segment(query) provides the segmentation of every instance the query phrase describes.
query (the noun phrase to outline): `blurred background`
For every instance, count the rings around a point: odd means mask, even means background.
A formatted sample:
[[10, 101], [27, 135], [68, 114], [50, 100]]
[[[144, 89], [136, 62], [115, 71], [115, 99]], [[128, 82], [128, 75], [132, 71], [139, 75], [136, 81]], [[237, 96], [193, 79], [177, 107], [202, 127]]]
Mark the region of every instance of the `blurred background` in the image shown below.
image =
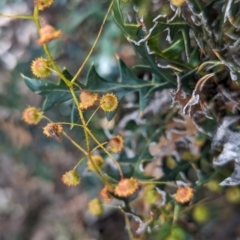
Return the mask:
[[[82, 184], [74, 188], [69, 188], [62, 184], [61, 179], [62, 174], [71, 169], [82, 156], [65, 138], [61, 143], [45, 137], [42, 133], [43, 122], [36, 126], [28, 126], [21, 121], [22, 110], [29, 105], [39, 107], [43, 102], [43, 98], [30, 91], [25, 84], [20, 74], [33, 77], [30, 69], [31, 61], [38, 57], [43, 56], [43, 52], [36, 42], [38, 36], [34, 25], [31, 21], [0, 18], [0, 240], [73, 240], [77, 239], [88, 240], [100, 239], [109, 240], [125, 240], [129, 239], [124, 231], [124, 218], [120, 211], [109, 211], [100, 219], [90, 216], [86, 209], [89, 199], [96, 197], [102, 186], [96, 177], [85, 170], [84, 164], [78, 169], [82, 177]], [[63, 37], [48, 44], [51, 52], [59, 66], [67, 68], [73, 75], [84, 60], [95, 39], [109, 4], [108, 0], [55, 0], [54, 5], [41, 13], [41, 17], [48, 23], [63, 31]], [[240, 191], [238, 187], [221, 189], [217, 184], [232, 173], [233, 167], [231, 164], [225, 171], [219, 172], [215, 178], [198, 193], [199, 199], [207, 198], [204, 204], [190, 210], [180, 223], [182, 227], [177, 230], [181, 239], [239, 239], [240, 233], [240, 222], [239, 213]], [[131, 68], [139, 60], [130, 44], [126, 41], [110, 16], [97, 46], [89, 61], [89, 65], [94, 62], [100, 75], [110, 79], [116, 79], [118, 75], [116, 54]], [[31, 14], [33, 7], [33, 0], [0, 0], [0, 12], [8, 14]], [[150, 1], [138, 1], [139, 8], [143, 15], [156, 16], [160, 8], [169, 12], [169, 2], [160, 0]], [[159, 125], [160, 114], [165, 114], [171, 103], [171, 99], [168, 91], [162, 91], [155, 96], [159, 109], [166, 109], [161, 113], [155, 114], [151, 121], [153, 132]], [[69, 121], [71, 110], [70, 102], [65, 102], [45, 114], [53, 120]], [[92, 124], [99, 139], [104, 141], [106, 134], [101, 128], [112, 128], [112, 124], [104, 122], [104, 115], [99, 114]], [[136, 114], [136, 97], [133, 93], [124, 98], [125, 107]], [[124, 113], [129, 117], [123, 120], [123, 115], [118, 127], [124, 129], [128, 123], [136, 120], [136, 115]], [[81, 131], [74, 129], [71, 133], [71, 137], [81, 143], [83, 139]], [[215, 171], [210, 164], [204, 165], [203, 161], [202, 168], [209, 174]], [[156, 173], [157, 166], [153, 164], [148, 171], [152, 176]], [[139, 121], [135, 129], [136, 135], [143, 130], [140, 125], [144, 122]], [[88, 68], [86, 67], [80, 80], [84, 81]], [[53, 74], [50, 79], [57, 82], [57, 77]], [[127, 129], [130, 140], [131, 134], [131, 127]], [[162, 239], [158, 236], [150, 239]], [[163, 143], [158, 139], [160, 147]], [[192, 133], [197, 133], [195, 128]], [[152, 104], [153, 110], [156, 105]]]

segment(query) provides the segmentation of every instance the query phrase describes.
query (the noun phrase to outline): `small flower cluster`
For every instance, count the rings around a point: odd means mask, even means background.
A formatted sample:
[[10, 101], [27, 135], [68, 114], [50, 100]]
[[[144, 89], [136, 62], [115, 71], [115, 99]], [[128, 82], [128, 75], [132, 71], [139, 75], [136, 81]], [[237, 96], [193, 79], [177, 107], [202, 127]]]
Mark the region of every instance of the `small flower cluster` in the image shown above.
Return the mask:
[[75, 170], [71, 170], [67, 172], [62, 176], [62, 181], [65, 185], [70, 186], [77, 186], [80, 182], [80, 178], [78, 174]]
[[117, 135], [113, 137], [108, 141], [110, 142], [108, 142], [110, 150], [114, 153], [118, 153], [121, 152], [124, 146], [124, 141], [122, 136], [121, 135]]
[[175, 200], [178, 202], [183, 204], [186, 203], [190, 202], [190, 201], [193, 197], [193, 189], [189, 187], [185, 186], [187, 187], [180, 187], [178, 188], [175, 196]]
[[31, 125], [35, 125], [38, 124], [41, 120], [43, 116], [43, 112], [41, 110], [34, 107], [30, 107], [30, 106], [28, 107], [23, 111], [22, 116], [23, 122], [24, 120], [27, 124]]
[[43, 129], [43, 133], [48, 137], [54, 138], [58, 140], [62, 140], [62, 137], [63, 129], [61, 125], [56, 123], [48, 123]]
[[[80, 100], [79, 107], [81, 110], [85, 110], [95, 105], [99, 99], [99, 94], [97, 93], [93, 93], [88, 91], [84, 91], [84, 89], [80, 94]], [[102, 96], [100, 100], [100, 108], [106, 112], [110, 112], [114, 111], [117, 107], [118, 105], [118, 99], [116, 95], [112, 93], [107, 93]]]
[[[131, 178], [124, 178], [119, 181], [119, 182], [115, 188], [111, 185], [105, 185], [103, 189], [101, 190], [99, 194], [105, 203], [110, 203], [112, 200], [114, 195], [118, 197], [124, 198], [128, 198], [129, 197], [138, 191], [140, 185], [137, 179]], [[91, 214], [98, 216], [102, 214], [103, 212], [103, 207], [102, 202], [98, 199], [96, 198], [89, 202], [88, 209]]]
[[[130, 178], [124, 177], [120, 169], [120, 173], [121, 179], [117, 182], [112, 183], [107, 177], [105, 185], [99, 194], [102, 200], [95, 198], [89, 202], [88, 209], [90, 213], [96, 216], [100, 216], [104, 211], [103, 202], [110, 203], [115, 198], [123, 200], [133, 197], [138, 194], [141, 184], [137, 178], [132, 177]], [[119, 102], [118, 96], [113, 91], [102, 95], [96, 92], [88, 91], [79, 87], [81, 92], [76, 102], [80, 115], [85, 111], [97, 105], [98, 105], [96, 110], [101, 109], [107, 114], [116, 110], [118, 106]], [[50, 75], [55, 64], [51, 58], [47, 59], [42, 57], [39, 57], [32, 61], [31, 70], [34, 75], [39, 78], [44, 78]], [[88, 149], [85, 159], [87, 159], [87, 169], [94, 174], [97, 174], [103, 178], [106, 176], [104, 172], [104, 158], [100, 155], [94, 154]], [[36, 42], [40, 45], [44, 45], [56, 39], [59, 39], [62, 35], [62, 31], [56, 29], [52, 26], [44, 23], [39, 29], [39, 38]], [[28, 107], [23, 112], [22, 118], [27, 124], [34, 125], [38, 124], [44, 116], [42, 110], [32, 107]], [[63, 129], [62, 125], [54, 122], [49, 122], [43, 129], [43, 133], [48, 137], [61, 141], [63, 135], [67, 136]], [[112, 153], [117, 154], [124, 150], [124, 138], [118, 134], [110, 138], [107, 146], [105, 149], [110, 157]], [[160, 196], [158, 190], [154, 184], [150, 184], [143, 188], [144, 196], [141, 198], [150, 205], [153, 205], [159, 202]], [[175, 202], [183, 204], [189, 203], [192, 200], [194, 193], [193, 189], [189, 187], [179, 187], [174, 197]], [[81, 179], [79, 174], [76, 170], [76, 166], [73, 169], [64, 173], [61, 179], [66, 186], [73, 187], [80, 185]], [[35, 0], [35, 6], [37, 10], [41, 11], [49, 7], [53, 4], [53, 0]], [[180, 7], [186, 3], [186, 0], [170, 0], [171, 4], [176, 7]], [[96, 140], [98, 144], [97, 148], [101, 146]]]
[[36, 59], [32, 62], [31, 67], [32, 73], [36, 76], [40, 78], [42, 78], [46, 77], [51, 74], [50, 62], [48, 60], [41, 57], [40, 57]]
[[55, 1], [51, 0], [35, 0], [35, 6], [37, 6], [38, 10], [42, 11], [43, 10], [46, 8], [50, 7], [53, 3]]
[[102, 168], [104, 164], [104, 162], [103, 158], [99, 155], [93, 155], [89, 158], [91, 159], [88, 159], [87, 164], [89, 170], [95, 172]]
[[98, 101], [99, 97], [98, 93], [92, 93], [88, 91], [82, 91], [80, 94], [80, 102], [79, 107], [81, 110], [85, 110], [91, 107]]
[[46, 24], [44, 25], [40, 28], [39, 33], [40, 38], [38, 40], [38, 44], [41, 45], [45, 44], [53, 40], [60, 38], [62, 34], [62, 31], [60, 30], [56, 30], [53, 26]]

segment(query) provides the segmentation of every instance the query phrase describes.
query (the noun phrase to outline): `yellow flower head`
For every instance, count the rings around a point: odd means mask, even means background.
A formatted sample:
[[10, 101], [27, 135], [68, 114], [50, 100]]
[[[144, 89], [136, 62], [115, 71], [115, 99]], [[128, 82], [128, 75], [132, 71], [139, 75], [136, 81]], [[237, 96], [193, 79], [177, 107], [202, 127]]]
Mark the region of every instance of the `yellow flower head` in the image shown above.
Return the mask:
[[171, 4], [177, 7], [181, 7], [182, 5], [186, 3], [186, 0], [170, 0]]
[[189, 187], [182, 187], [178, 188], [178, 189], [175, 196], [175, 200], [180, 203], [186, 203], [190, 201], [192, 199], [193, 195], [193, 189]]
[[44, 8], [50, 7], [53, 3], [55, 1], [51, 0], [35, 0], [35, 4], [38, 8], [40, 11], [46, 9]]
[[137, 179], [131, 178], [124, 178], [120, 180], [120, 181], [116, 187], [114, 191], [114, 194], [120, 197], [128, 197], [135, 193], [139, 188], [139, 183]]
[[62, 35], [62, 31], [61, 30], [57, 30], [52, 26], [47, 24], [45, 25], [44, 25], [40, 28], [39, 32], [40, 38], [38, 40], [38, 44], [41, 45], [45, 44], [55, 39], [61, 38], [59, 37]]
[[77, 172], [73, 170], [71, 170], [67, 172], [62, 176], [62, 181], [65, 185], [70, 186], [75, 186], [79, 184], [80, 182], [80, 178]]
[[100, 216], [103, 212], [104, 209], [103, 208], [102, 202], [97, 198], [96, 198], [92, 200], [91, 200], [88, 205], [88, 209], [91, 214], [96, 216]]
[[34, 107], [30, 107], [30, 106], [28, 107], [23, 111], [22, 116], [23, 122], [24, 120], [27, 124], [31, 125], [35, 125], [39, 123], [42, 118], [43, 114], [43, 112], [41, 110]]
[[[99, 155], [92, 155], [91, 157], [92, 161], [89, 159], [88, 158], [87, 165], [89, 169], [90, 170], [94, 172], [98, 171], [97, 170], [97, 169], [101, 169], [103, 167], [104, 163], [104, 162], [103, 158]], [[92, 160], [95, 163], [96, 167], [93, 165]]]
[[80, 95], [80, 103], [79, 105], [80, 109], [84, 110], [89, 108], [93, 106], [98, 100], [99, 96], [97, 93], [93, 93], [86, 91], [82, 91]]
[[118, 153], [123, 149], [124, 145], [124, 141], [122, 136], [121, 135], [117, 135], [115, 136], [109, 140], [109, 144], [108, 142], [111, 151], [115, 153]]
[[48, 60], [41, 57], [39, 58], [38, 58], [33, 61], [32, 62], [31, 67], [32, 73], [36, 76], [40, 78], [42, 78], [46, 77], [51, 73], [50, 64]]
[[51, 137], [54, 138], [58, 140], [62, 140], [62, 137], [63, 129], [61, 125], [56, 123], [49, 123], [43, 128], [43, 132], [47, 137]]
[[118, 103], [118, 99], [116, 95], [112, 93], [108, 93], [104, 95], [103, 95], [100, 101], [100, 106], [104, 111], [109, 112], [114, 111], [117, 107]]

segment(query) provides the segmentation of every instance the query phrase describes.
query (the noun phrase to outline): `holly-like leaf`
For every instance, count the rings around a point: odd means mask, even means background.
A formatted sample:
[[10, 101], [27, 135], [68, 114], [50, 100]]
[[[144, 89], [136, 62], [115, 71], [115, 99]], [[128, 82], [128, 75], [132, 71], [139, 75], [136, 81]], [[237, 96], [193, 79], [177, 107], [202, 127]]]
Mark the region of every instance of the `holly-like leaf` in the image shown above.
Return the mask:
[[[169, 85], [164, 88], [176, 87], [176, 76], [173, 71], [181, 72], [185, 70], [191, 70], [193, 69], [191, 65], [186, 63], [185, 59], [181, 59], [184, 53], [187, 58], [191, 55], [189, 48], [190, 44], [189, 29], [189, 25], [183, 18], [179, 17], [169, 20], [166, 15], [159, 15], [153, 20], [151, 28], [146, 31], [144, 21], [142, 20], [142, 24], [131, 24], [124, 21], [124, 18], [121, 12], [120, 4], [120, 0], [114, 0], [113, 7], [113, 16], [116, 23], [123, 32], [127, 38], [133, 45], [136, 51], [142, 58], [145, 64], [151, 67], [151, 72], [159, 78], [161, 82], [169, 82]], [[168, 34], [166, 41], [171, 44], [165, 49], [160, 50], [159, 43], [163, 36], [166, 36], [166, 30]], [[164, 65], [159, 59], [165, 61]]]
[[126, 37], [130, 37], [137, 36], [138, 31], [141, 26], [140, 24], [124, 23], [122, 13], [120, 8], [120, 4], [119, 0], [114, 0], [113, 3], [113, 17], [115, 20], [115, 21], [119, 27], [125, 35]]
[[[150, 89], [160, 85], [155, 78], [149, 81], [145, 81], [136, 77], [128, 68], [123, 61], [119, 60], [120, 81], [115, 80], [111, 81], [108, 81], [100, 77], [96, 71], [94, 65], [90, 68], [86, 82], [83, 88], [88, 91], [101, 93], [103, 94], [107, 92], [117, 94], [119, 101], [128, 93], [138, 91], [139, 93], [139, 105], [140, 111], [143, 111], [148, 102], [151, 96], [147, 94], [150, 90]], [[112, 114], [107, 116], [109, 120], [114, 116]]]
[[[33, 79], [22, 75], [27, 86], [34, 92], [40, 95], [45, 97], [45, 99], [42, 108], [43, 112], [48, 110], [54, 106], [64, 102], [72, 98], [69, 88], [64, 82], [61, 78], [57, 84], [49, 80], [44, 79], [44, 80]], [[62, 71], [64, 75], [67, 79], [72, 79], [72, 77], [66, 69]], [[75, 90], [79, 92], [79, 88]]]

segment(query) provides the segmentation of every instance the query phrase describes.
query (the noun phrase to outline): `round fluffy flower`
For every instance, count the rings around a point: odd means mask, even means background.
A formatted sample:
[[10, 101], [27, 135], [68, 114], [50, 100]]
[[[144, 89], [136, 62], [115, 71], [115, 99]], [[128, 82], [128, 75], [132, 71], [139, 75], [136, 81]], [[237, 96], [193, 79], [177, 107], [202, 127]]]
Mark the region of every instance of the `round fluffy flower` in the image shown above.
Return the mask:
[[89, 108], [93, 106], [98, 100], [99, 96], [97, 93], [93, 93], [86, 91], [82, 91], [80, 95], [80, 103], [79, 105], [80, 109], [84, 110]]
[[99, 193], [104, 202], [109, 203], [112, 201], [112, 197], [110, 193], [113, 192], [113, 188], [109, 185], [107, 185], [99, 192], [101, 193]]
[[118, 153], [123, 149], [124, 145], [124, 141], [122, 136], [121, 135], [117, 135], [115, 136], [109, 140], [109, 144], [108, 142], [111, 151], [115, 153]]
[[80, 178], [77, 172], [73, 170], [66, 172], [62, 177], [62, 181], [65, 185], [70, 186], [75, 186], [79, 184], [80, 182]]
[[120, 197], [128, 197], [133, 194], [137, 191], [139, 187], [139, 183], [137, 179], [131, 178], [124, 178], [120, 180], [114, 191], [114, 194]]
[[54, 1], [52, 0], [35, 0], [35, 4], [38, 8], [39, 10], [43, 10], [48, 7], [50, 7], [52, 5]]
[[44, 25], [40, 28], [39, 32], [40, 38], [38, 40], [38, 44], [41, 45], [45, 44], [55, 39], [61, 38], [59, 37], [62, 35], [62, 31], [61, 30], [57, 30], [52, 26], [47, 24], [45, 25]]
[[118, 104], [118, 99], [116, 95], [112, 93], [108, 93], [104, 95], [103, 95], [100, 101], [100, 106], [104, 111], [109, 112], [110, 112], [116, 109]]
[[182, 5], [186, 3], [186, 0], [170, 0], [171, 4], [177, 7], [181, 7]]
[[92, 200], [91, 200], [88, 205], [88, 209], [91, 214], [97, 216], [101, 215], [102, 214], [104, 209], [103, 208], [102, 202], [97, 198], [96, 198]]
[[41, 110], [34, 107], [30, 107], [30, 106], [28, 107], [23, 111], [22, 116], [23, 122], [24, 120], [27, 124], [31, 125], [35, 125], [39, 123], [42, 118], [43, 114], [43, 112]]
[[50, 64], [48, 60], [41, 57], [39, 58], [38, 58], [33, 61], [32, 62], [31, 67], [32, 73], [36, 76], [40, 78], [43, 78], [47, 76], [51, 73]]
[[180, 203], [186, 203], [190, 201], [192, 199], [193, 195], [193, 189], [189, 187], [182, 187], [178, 188], [178, 189], [175, 196], [175, 200]]
[[43, 132], [47, 137], [51, 137], [54, 138], [58, 140], [62, 140], [62, 137], [63, 129], [61, 125], [56, 123], [49, 123], [43, 128]]
[[[99, 155], [93, 155], [91, 156], [92, 162], [89, 158], [88, 160], [87, 163], [87, 165], [89, 169], [90, 170], [96, 172], [98, 168], [99, 169], [101, 169], [103, 166], [104, 162], [103, 158]], [[92, 161], [93, 161], [97, 167], [97, 168], [96, 170], [96, 168], [93, 164]]]
[[210, 214], [209, 209], [205, 206], [201, 204], [200, 205], [196, 205], [193, 209], [192, 216], [194, 220], [198, 223], [203, 224], [207, 221], [209, 220]]

